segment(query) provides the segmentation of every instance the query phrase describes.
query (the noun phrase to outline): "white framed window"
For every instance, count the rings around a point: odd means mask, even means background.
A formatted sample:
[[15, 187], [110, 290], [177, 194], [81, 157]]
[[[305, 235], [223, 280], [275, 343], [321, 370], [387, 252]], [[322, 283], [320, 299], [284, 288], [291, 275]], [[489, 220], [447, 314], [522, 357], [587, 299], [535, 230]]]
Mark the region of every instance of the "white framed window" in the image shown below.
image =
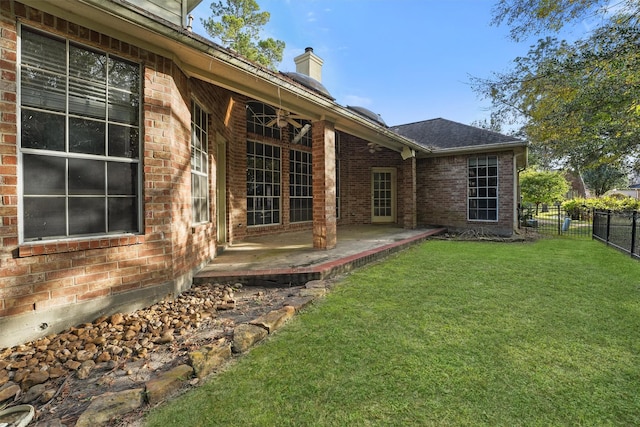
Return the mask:
[[313, 220], [312, 166], [312, 153], [298, 150], [290, 150], [290, 169], [289, 173], [290, 181], [290, 193], [289, 197], [290, 207], [290, 222], [301, 222]]
[[473, 221], [498, 221], [498, 161], [497, 156], [478, 156], [468, 158], [468, 220]]
[[121, 233], [139, 233], [142, 226], [140, 199], [141, 188], [140, 127], [141, 70], [140, 65], [99, 50], [87, 47], [69, 40], [22, 27], [20, 34], [19, 67], [19, 134], [20, 216], [20, 241], [29, 241]]
[[281, 148], [276, 146], [253, 141], [247, 141], [247, 226], [271, 225], [280, 223], [281, 201]]
[[209, 115], [193, 100], [191, 104], [192, 109], [191, 120], [191, 191], [192, 213], [192, 223], [197, 224], [204, 223], [209, 221], [209, 191], [208, 138], [208, 125]]

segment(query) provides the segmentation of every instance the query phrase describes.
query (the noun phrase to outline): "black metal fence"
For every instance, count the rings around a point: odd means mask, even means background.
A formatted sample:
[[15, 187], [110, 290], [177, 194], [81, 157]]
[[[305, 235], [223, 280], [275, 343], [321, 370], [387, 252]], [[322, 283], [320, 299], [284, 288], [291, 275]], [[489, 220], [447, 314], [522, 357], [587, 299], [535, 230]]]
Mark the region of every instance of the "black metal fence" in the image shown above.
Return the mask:
[[559, 205], [541, 205], [539, 206], [529, 206], [519, 208], [519, 220], [521, 229], [532, 231], [545, 235], [560, 236], [574, 238], [592, 238], [593, 212], [586, 207], [569, 211], [566, 210]]
[[638, 212], [619, 212], [596, 210], [593, 214], [593, 238], [609, 245], [629, 254], [634, 257], [640, 258], [640, 237], [638, 219]]

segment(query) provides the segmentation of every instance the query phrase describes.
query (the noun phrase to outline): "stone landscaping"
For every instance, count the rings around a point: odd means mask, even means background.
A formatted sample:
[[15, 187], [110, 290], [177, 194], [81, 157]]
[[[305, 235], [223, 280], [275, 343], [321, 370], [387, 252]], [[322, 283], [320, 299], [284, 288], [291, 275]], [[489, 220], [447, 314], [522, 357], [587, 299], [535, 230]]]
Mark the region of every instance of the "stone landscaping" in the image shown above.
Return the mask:
[[31, 425], [42, 427], [69, 426], [124, 426], [140, 422], [140, 414], [176, 393], [197, 385], [203, 379], [278, 329], [297, 312], [326, 291], [329, 284], [324, 281], [312, 281], [303, 286], [279, 288], [262, 288], [215, 284], [197, 286], [175, 298], [166, 300], [130, 314], [116, 313], [24, 345], [0, 350], [0, 408], [26, 404], [34, 406], [37, 412]]

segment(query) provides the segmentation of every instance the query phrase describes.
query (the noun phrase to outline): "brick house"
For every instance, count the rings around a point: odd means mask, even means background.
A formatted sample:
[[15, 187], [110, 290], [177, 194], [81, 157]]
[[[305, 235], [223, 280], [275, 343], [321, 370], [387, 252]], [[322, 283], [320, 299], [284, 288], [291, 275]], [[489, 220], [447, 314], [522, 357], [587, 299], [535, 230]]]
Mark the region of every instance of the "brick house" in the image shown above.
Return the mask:
[[403, 131], [410, 127], [388, 128], [380, 118], [361, 108], [340, 106], [320, 82], [322, 61], [309, 49], [297, 58], [297, 73], [279, 73], [268, 70], [189, 31], [187, 15], [201, 0], [1, 0], [0, 5], [0, 242], [0, 347], [11, 346], [112, 312], [133, 310], [188, 289], [195, 273], [213, 259], [220, 248], [251, 236], [306, 229], [316, 249], [332, 249], [339, 238], [338, 225], [393, 223], [408, 229], [432, 223], [457, 228], [485, 227], [509, 235], [516, 225], [517, 174], [526, 164], [526, 142], [502, 139], [442, 146]]

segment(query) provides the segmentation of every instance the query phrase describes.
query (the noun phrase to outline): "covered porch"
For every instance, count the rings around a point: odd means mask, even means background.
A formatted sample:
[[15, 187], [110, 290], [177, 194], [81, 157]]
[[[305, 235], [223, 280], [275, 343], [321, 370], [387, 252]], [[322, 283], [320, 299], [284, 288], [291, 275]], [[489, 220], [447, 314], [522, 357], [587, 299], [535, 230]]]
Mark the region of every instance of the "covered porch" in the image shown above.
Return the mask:
[[355, 225], [351, 226], [338, 226], [337, 231], [337, 243], [334, 248], [325, 250], [314, 249], [310, 230], [280, 233], [276, 235], [249, 237], [228, 247], [194, 277], [194, 284], [201, 284], [210, 282], [227, 283], [238, 283], [265, 286], [299, 285], [311, 280], [326, 279], [378, 260], [445, 231], [444, 228], [427, 228], [407, 229], [394, 225]]

